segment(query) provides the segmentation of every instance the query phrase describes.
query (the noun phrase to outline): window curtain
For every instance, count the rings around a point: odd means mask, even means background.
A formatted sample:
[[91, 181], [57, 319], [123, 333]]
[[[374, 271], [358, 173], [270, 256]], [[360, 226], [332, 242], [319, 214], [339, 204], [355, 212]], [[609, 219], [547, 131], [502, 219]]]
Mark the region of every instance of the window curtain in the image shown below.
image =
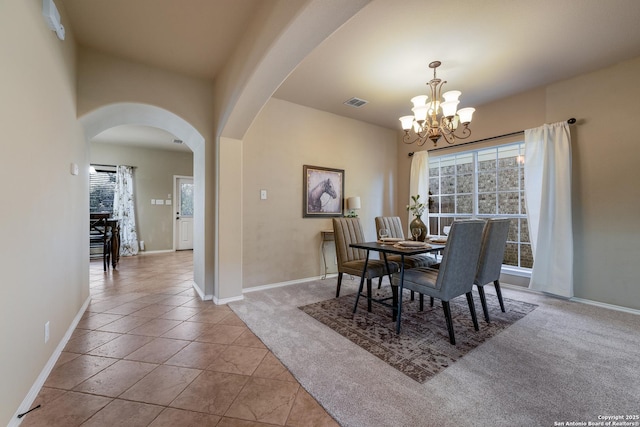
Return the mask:
[[138, 244], [135, 219], [133, 185], [133, 167], [118, 165], [116, 171], [116, 180], [114, 192], [114, 200], [113, 217], [119, 220], [120, 226], [120, 256], [132, 256], [138, 254]]
[[525, 162], [524, 167], [525, 189], [525, 198], [529, 230], [534, 262], [529, 288], [569, 298], [573, 296], [573, 244], [571, 198], [571, 138], [568, 124], [564, 122], [552, 124], [546, 124], [538, 128], [525, 130]]
[[[429, 160], [428, 151], [424, 150], [424, 151], [415, 152], [412, 158], [410, 177], [410, 192], [409, 205], [411, 202], [411, 196], [420, 195], [420, 201], [428, 205], [429, 195]], [[427, 208], [422, 216], [422, 220], [427, 227], [427, 234], [430, 234], [429, 213]], [[408, 212], [408, 217], [407, 228], [413, 219], [411, 212]], [[411, 232], [409, 229], [407, 236], [411, 236]]]

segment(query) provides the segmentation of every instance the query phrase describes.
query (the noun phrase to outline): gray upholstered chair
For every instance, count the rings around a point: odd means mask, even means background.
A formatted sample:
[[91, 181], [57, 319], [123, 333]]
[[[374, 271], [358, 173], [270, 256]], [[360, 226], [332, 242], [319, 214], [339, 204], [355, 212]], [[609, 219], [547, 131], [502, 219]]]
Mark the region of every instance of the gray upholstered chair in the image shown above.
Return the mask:
[[499, 280], [504, 257], [505, 248], [511, 219], [506, 218], [488, 219], [483, 235], [483, 241], [479, 259], [478, 268], [474, 282], [478, 290], [482, 304], [483, 311], [486, 322], [489, 323], [490, 321], [484, 290], [484, 285], [493, 282], [502, 312], [505, 312], [500, 286]]
[[[363, 230], [359, 218], [333, 218], [333, 226], [338, 268], [338, 279], [336, 293], [336, 298], [339, 297], [342, 279], [344, 273], [359, 277], [362, 277], [367, 251], [350, 247], [350, 243], [361, 243], [365, 242]], [[369, 297], [371, 296], [371, 283], [373, 278], [395, 273], [399, 271], [399, 267], [397, 263], [389, 261], [389, 272], [387, 272], [384, 261], [376, 259], [369, 259], [367, 265], [367, 269], [364, 273], [364, 277], [367, 282], [367, 289]]]
[[[479, 330], [472, 294], [473, 283], [477, 269], [485, 221], [481, 220], [466, 220], [453, 222], [443, 254], [439, 269], [420, 267], [404, 271], [404, 277], [403, 288], [420, 293], [421, 305], [424, 294], [441, 300], [445, 316], [451, 345], [455, 343], [455, 338], [449, 301], [458, 296], [466, 295], [475, 330]], [[392, 279], [392, 284], [398, 287], [400, 278], [396, 274]], [[400, 321], [401, 311], [398, 315]]]

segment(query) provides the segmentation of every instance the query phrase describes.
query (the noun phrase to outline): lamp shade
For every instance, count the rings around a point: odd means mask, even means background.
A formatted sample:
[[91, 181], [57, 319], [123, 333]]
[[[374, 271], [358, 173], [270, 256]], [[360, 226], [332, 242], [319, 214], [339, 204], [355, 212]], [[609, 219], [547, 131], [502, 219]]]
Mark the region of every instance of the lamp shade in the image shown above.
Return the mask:
[[361, 207], [361, 202], [360, 197], [355, 196], [357, 197], [349, 197], [347, 200], [347, 209], [360, 209]]

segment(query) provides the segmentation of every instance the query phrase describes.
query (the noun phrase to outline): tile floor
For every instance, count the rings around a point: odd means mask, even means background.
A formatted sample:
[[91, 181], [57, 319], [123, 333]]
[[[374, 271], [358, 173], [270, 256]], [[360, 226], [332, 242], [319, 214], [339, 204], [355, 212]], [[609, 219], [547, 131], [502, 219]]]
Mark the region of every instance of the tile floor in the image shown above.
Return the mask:
[[103, 272], [101, 262], [92, 262], [90, 269], [91, 302], [33, 405], [42, 405], [23, 418], [22, 426], [128, 426], [216, 426], [220, 427], [301, 426], [334, 426], [338, 425], [304, 389], [279, 361], [229, 308], [200, 300], [192, 288], [192, 251], [121, 258], [117, 271]]

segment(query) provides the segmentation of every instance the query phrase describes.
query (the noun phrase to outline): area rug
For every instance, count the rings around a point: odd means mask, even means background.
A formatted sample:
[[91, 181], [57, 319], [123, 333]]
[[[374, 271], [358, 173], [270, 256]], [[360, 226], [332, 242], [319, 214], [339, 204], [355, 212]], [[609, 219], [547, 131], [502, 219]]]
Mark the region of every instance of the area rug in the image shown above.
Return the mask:
[[[361, 296], [356, 314], [352, 314], [356, 294], [347, 295], [299, 307], [304, 312], [353, 342], [419, 383], [423, 383], [461, 358], [467, 353], [505, 329], [535, 309], [537, 305], [519, 301], [503, 298], [506, 312], [502, 313], [496, 296], [490, 294], [486, 294], [491, 322], [487, 324], [483, 316], [479, 297], [474, 291], [474, 297], [480, 330], [474, 330], [466, 298], [462, 296], [450, 301], [456, 340], [456, 346], [450, 344], [443, 310], [439, 301], [435, 301], [434, 307], [429, 307], [429, 298], [425, 297], [424, 311], [420, 312], [417, 297], [411, 302], [408, 292], [404, 292], [401, 331], [399, 335], [395, 333], [395, 323], [391, 318], [391, 309], [375, 303], [372, 304], [372, 312], [367, 312], [367, 300]], [[376, 298], [390, 297], [390, 291], [377, 291]]]

